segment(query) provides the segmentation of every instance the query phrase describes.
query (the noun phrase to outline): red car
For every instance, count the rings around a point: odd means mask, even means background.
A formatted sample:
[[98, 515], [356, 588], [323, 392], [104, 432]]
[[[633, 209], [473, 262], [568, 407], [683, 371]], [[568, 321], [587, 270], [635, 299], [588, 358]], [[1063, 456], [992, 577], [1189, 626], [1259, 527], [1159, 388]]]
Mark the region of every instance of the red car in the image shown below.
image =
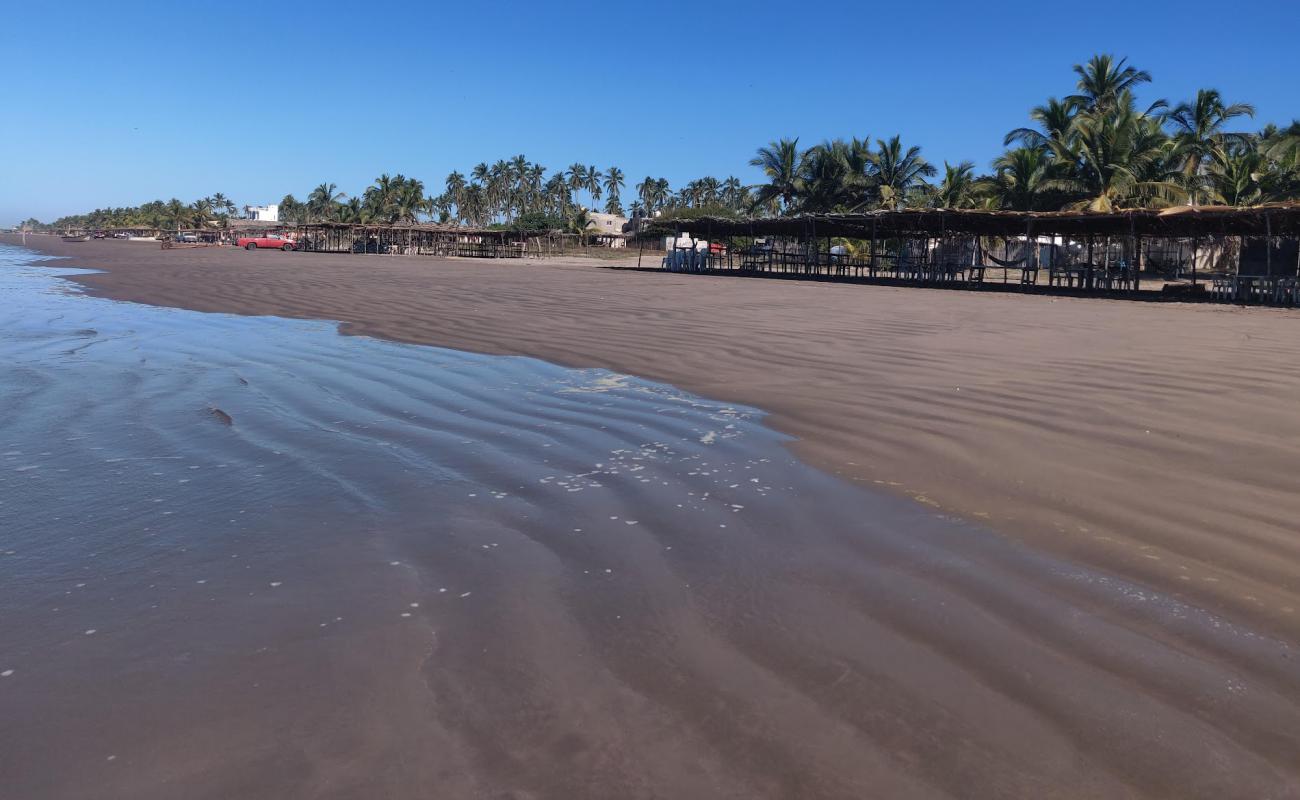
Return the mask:
[[296, 245], [295, 241], [274, 234], [256, 237], [239, 237], [235, 245], [248, 250], [265, 249], [277, 249], [285, 251], [295, 250]]

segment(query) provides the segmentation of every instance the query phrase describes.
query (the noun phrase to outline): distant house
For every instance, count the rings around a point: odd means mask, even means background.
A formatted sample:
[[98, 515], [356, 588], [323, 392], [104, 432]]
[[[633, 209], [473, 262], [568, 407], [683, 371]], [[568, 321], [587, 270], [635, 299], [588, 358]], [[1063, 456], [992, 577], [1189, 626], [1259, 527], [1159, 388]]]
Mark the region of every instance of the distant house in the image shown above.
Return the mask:
[[244, 207], [245, 215], [245, 219], [263, 222], [278, 222], [278, 204], [256, 206], [250, 205]]
[[629, 222], [628, 218], [622, 216], [597, 212], [588, 212], [589, 222], [587, 229], [588, 233], [595, 236], [600, 243], [611, 248], [626, 247], [626, 237], [623, 231]]

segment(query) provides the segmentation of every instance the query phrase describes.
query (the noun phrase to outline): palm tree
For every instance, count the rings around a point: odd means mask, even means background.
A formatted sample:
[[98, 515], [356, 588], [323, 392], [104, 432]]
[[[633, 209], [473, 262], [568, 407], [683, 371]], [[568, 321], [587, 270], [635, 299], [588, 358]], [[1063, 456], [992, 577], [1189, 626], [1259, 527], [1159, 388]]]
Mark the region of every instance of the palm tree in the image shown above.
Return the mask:
[[400, 180], [394, 188], [389, 213], [389, 217], [392, 222], [412, 223], [417, 221], [418, 215], [425, 207], [424, 184], [417, 179], [407, 179], [398, 176]]
[[1008, 133], [1004, 139], [1004, 147], [1019, 143], [1027, 146], [1044, 148], [1048, 147], [1054, 142], [1060, 142], [1067, 139], [1072, 129], [1073, 120], [1079, 108], [1075, 98], [1068, 98], [1063, 101], [1053, 97], [1048, 99], [1046, 104], [1034, 107], [1029, 115], [1039, 126], [1041, 130], [1029, 128], [1017, 128]]
[[651, 197], [654, 191], [655, 179], [647, 174], [644, 180], [636, 185], [636, 189], [642, 205], [648, 212], [653, 210], [653, 204], [651, 201]]
[[741, 195], [744, 188], [739, 179], [734, 176], [730, 176], [723, 181], [721, 191], [723, 204], [733, 210], [739, 210], [742, 208]]
[[1253, 205], [1280, 199], [1280, 194], [1277, 190], [1277, 174], [1269, 171], [1264, 155], [1256, 148], [1240, 143], [1234, 143], [1222, 148], [1218, 148], [1211, 152], [1211, 159], [1206, 169], [1207, 193], [1212, 200], [1229, 205]]
[[577, 234], [584, 248], [587, 246], [587, 233], [592, 224], [592, 219], [589, 212], [580, 207], [574, 209], [569, 218], [569, 227], [571, 232]]
[[454, 170], [445, 178], [445, 192], [444, 196], [451, 205], [455, 206], [457, 213], [457, 222], [463, 221], [461, 214], [466, 183], [464, 175]]
[[543, 187], [543, 194], [546, 199], [546, 204], [550, 213], [560, 216], [566, 215], [572, 203], [571, 192], [563, 172], [558, 172], [548, 179]]
[[1101, 212], [1146, 203], [1168, 203], [1186, 195], [1176, 179], [1177, 172], [1166, 167], [1171, 144], [1161, 128], [1161, 118], [1136, 110], [1133, 95], [1126, 88], [1105, 111], [1096, 111], [1079, 114], [1074, 123], [1074, 150], [1054, 150], [1054, 156], [1063, 163], [1072, 164], [1073, 174], [1057, 183], [1061, 187], [1077, 193], [1081, 198], [1071, 206]]
[[998, 207], [1011, 210], [1026, 211], [1038, 210], [1041, 206], [1041, 199], [1052, 183], [1052, 164], [1049, 154], [1040, 148], [1022, 147], [1005, 152], [993, 162], [995, 173], [989, 185], [989, 196], [995, 199]]
[[671, 192], [669, 181], [665, 178], [660, 177], [654, 181], [650, 196], [654, 208], [661, 208], [668, 203], [672, 193]]
[[320, 220], [330, 220], [334, 215], [336, 205], [347, 196], [340, 192], [336, 192], [337, 186], [333, 183], [321, 183], [310, 193], [306, 203], [308, 213], [314, 218]]
[[223, 194], [218, 192], [211, 196], [210, 201], [213, 208], [218, 210], [223, 211], [227, 214], [233, 214], [237, 212], [237, 206], [227, 197]]
[[1104, 110], [1113, 106], [1122, 94], [1132, 92], [1137, 86], [1152, 80], [1150, 73], [1127, 65], [1127, 58], [1116, 59], [1112, 54], [1094, 55], [1085, 65], [1076, 65], [1072, 68], [1078, 77], [1077, 89], [1080, 93], [1066, 99], [1089, 111]]
[[754, 200], [756, 207], [765, 207], [774, 212], [792, 208], [801, 189], [801, 174], [803, 170], [805, 153], [798, 149], [798, 138], [792, 139], [783, 138], [759, 149], [749, 163], [762, 170], [768, 182], [756, 188]]
[[610, 166], [604, 174], [604, 188], [611, 201], [616, 204], [620, 201], [621, 190], [625, 187], [624, 176], [622, 170], [615, 166]]
[[915, 145], [904, 150], [897, 134], [889, 140], [877, 140], [877, 150], [873, 159], [876, 177], [879, 183], [880, 203], [882, 207], [901, 207], [913, 192], [925, 185], [924, 178], [936, 175], [938, 171], [920, 155], [920, 148]]
[[1219, 92], [1213, 89], [1200, 89], [1195, 101], [1179, 103], [1168, 116], [1175, 131], [1174, 143], [1183, 161], [1183, 174], [1190, 185], [1191, 201], [1194, 205], [1200, 197], [1199, 180], [1204, 174], [1206, 164], [1217, 150], [1222, 150], [1230, 143], [1247, 143], [1250, 138], [1249, 134], [1224, 131], [1225, 125], [1233, 119], [1241, 117], [1254, 117], [1255, 107], [1245, 103], [1225, 104]]
[[587, 184], [587, 169], [585, 165], [578, 163], [573, 163], [568, 169], [566, 175], [566, 179], [569, 190], [574, 196], [585, 188]]
[[189, 207], [178, 199], [172, 198], [166, 205], [164, 210], [165, 218], [175, 230], [179, 232], [183, 227], [187, 227], [191, 219], [192, 211]]
[[584, 172], [584, 187], [588, 192], [592, 199], [592, 209], [598, 204], [602, 190], [601, 172], [595, 165], [589, 165]]
[[458, 210], [463, 218], [472, 224], [484, 224], [488, 212], [484, 187], [478, 181], [468, 184], [463, 192], [462, 205]]
[[374, 221], [371, 211], [361, 198], [353, 197], [345, 203], [340, 203], [336, 210], [338, 221], [355, 224], [367, 224]]
[[197, 228], [203, 228], [213, 218], [211, 200], [208, 198], [201, 198], [193, 203], [190, 208], [190, 221], [193, 226]]
[[968, 208], [974, 206], [983, 186], [974, 178], [974, 164], [969, 161], [964, 161], [954, 166], [945, 160], [943, 179], [933, 190], [932, 201], [933, 205], [940, 208]]
[[821, 213], [842, 210], [857, 203], [857, 188], [861, 185], [864, 175], [854, 174], [848, 144], [842, 140], [832, 140], [813, 146], [804, 153], [796, 186], [796, 203], [786, 208], [787, 212], [796, 210], [804, 212]]

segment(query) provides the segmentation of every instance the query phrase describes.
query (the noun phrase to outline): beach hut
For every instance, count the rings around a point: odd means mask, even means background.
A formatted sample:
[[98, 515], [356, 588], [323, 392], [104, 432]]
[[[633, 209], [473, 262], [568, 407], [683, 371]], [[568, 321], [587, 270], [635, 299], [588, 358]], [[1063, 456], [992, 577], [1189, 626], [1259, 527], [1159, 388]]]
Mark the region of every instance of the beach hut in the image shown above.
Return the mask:
[[1245, 207], [1201, 206], [1102, 212], [1080, 211], [1028, 212], [957, 209], [897, 209], [854, 214], [823, 214], [780, 217], [657, 219], [649, 224], [662, 235], [728, 240], [727, 259], [711, 259], [707, 271], [829, 278], [883, 279], [922, 284], [989, 287], [993, 282], [1027, 289], [1137, 295], [1145, 278], [1168, 293], [1197, 294], [1208, 276], [1216, 298], [1294, 303], [1300, 267], [1300, 203]]

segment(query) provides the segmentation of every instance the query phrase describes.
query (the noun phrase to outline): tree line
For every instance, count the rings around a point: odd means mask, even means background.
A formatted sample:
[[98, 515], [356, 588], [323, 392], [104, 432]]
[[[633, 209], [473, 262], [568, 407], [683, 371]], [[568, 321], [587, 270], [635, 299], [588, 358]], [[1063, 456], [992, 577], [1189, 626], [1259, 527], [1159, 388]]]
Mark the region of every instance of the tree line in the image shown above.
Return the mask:
[[[1161, 98], [1142, 105], [1137, 94], [1153, 77], [1122, 58], [1102, 54], [1074, 67], [1073, 93], [1049, 99], [1029, 112], [1030, 124], [1007, 132], [1003, 144], [1007, 149], [981, 174], [971, 161], [930, 163], [917, 146], [905, 146], [900, 137], [831, 139], [804, 149], [796, 138], [780, 139], [760, 148], [749, 163], [763, 175], [763, 182], [746, 186], [737, 178], [702, 177], [673, 190], [667, 179], [648, 175], [629, 194], [623, 170], [576, 163], [553, 172], [521, 155], [450, 173], [433, 193], [418, 179], [384, 173], [358, 195], [349, 196], [329, 181], [314, 187], [301, 202], [291, 193], [280, 201], [280, 219], [290, 223], [327, 222], [393, 224], [423, 221], [536, 228], [585, 228], [591, 210], [621, 215], [637, 216], [708, 213], [721, 215], [850, 212], [887, 208], [931, 207], [1021, 210], [1091, 209], [1096, 211], [1181, 204], [1245, 205], [1300, 199], [1300, 120], [1284, 128], [1269, 124], [1254, 132], [1228, 129], [1256, 115], [1250, 103], [1228, 103], [1216, 89], [1199, 89], [1195, 98], [1173, 104]], [[223, 194], [215, 194], [190, 203], [157, 200], [138, 207], [99, 209], [43, 225], [34, 219], [24, 223], [33, 228], [148, 227], [171, 229], [223, 225], [237, 209]]]
[[1255, 117], [1253, 105], [1227, 102], [1216, 89], [1200, 89], [1194, 99], [1172, 104], [1162, 98], [1142, 106], [1136, 91], [1153, 80], [1150, 74], [1110, 55], [1100, 55], [1074, 67], [1075, 93], [1046, 101], [1030, 111], [1031, 125], [1010, 130], [1003, 141], [1008, 149], [993, 161], [989, 172], [977, 175], [973, 162], [944, 163], [941, 171], [923, 158], [919, 147], [905, 147], [897, 136], [870, 145], [865, 139], [832, 140], [801, 150], [796, 139], [782, 139], [760, 149], [751, 163], [762, 171], [768, 181], [755, 189], [754, 206], [769, 214], [911, 207], [1108, 211], [1116, 209], [1191, 204], [1246, 205], [1300, 199], [1300, 121], [1283, 128], [1269, 124], [1257, 132], [1229, 131], [1230, 122]]

